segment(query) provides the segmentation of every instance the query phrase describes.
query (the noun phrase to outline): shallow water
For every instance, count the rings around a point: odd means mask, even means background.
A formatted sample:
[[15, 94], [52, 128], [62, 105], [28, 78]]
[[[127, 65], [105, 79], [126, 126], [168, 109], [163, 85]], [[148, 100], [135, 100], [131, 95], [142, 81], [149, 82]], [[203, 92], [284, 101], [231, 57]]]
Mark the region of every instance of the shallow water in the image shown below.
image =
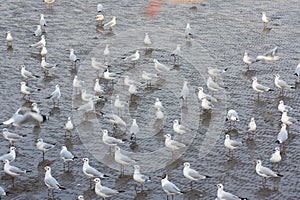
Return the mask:
[[[293, 90], [287, 90], [284, 96], [279, 96], [279, 89], [275, 87], [273, 74], [278, 73], [289, 83], [294, 84], [293, 70], [299, 61], [299, 4], [297, 0], [291, 1], [203, 1], [199, 3], [173, 3], [165, 1], [158, 15], [153, 18], [142, 17], [143, 10], [148, 4], [144, 1], [103, 1], [105, 21], [110, 20], [113, 15], [117, 16], [117, 24], [112, 31], [100, 29], [95, 20], [97, 1], [56, 1], [51, 9], [41, 1], [9, 1], [1, 6], [0, 33], [3, 37], [0, 50], [1, 60], [1, 119], [9, 118], [18, 107], [31, 105], [23, 100], [19, 90], [22, 79], [19, 68], [22, 64], [43, 78], [28, 81], [30, 86], [40, 88], [41, 92], [31, 95], [31, 101], [38, 103], [42, 113], [50, 115], [50, 119], [39, 128], [29, 124], [13, 131], [26, 136], [22, 141], [16, 143], [18, 152], [16, 161], [12, 164], [33, 171], [16, 178], [16, 186], [12, 188], [10, 178], [2, 170], [1, 185], [10, 193], [7, 199], [47, 199], [47, 188], [44, 184], [44, 166], [49, 165], [53, 170], [52, 174], [68, 190], [55, 192], [55, 199], [76, 199], [76, 195], [83, 194], [86, 199], [100, 199], [89, 188], [88, 178], [82, 173], [82, 160], [71, 163], [71, 171], [63, 171], [63, 163], [59, 156], [60, 146], [65, 145], [78, 157], [89, 157], [91, 165], [112, 177], [103, 180], [103, 185], [127, 191], [110, 199], [165, 199], [165, 192], [161, 189], [160, 180], [156, 176], [167, 172], [170, 180], [186, 193], [178, 196], [174, 199], [215, 199], [217, 189], [215, 184], [223, 183], [225, 190], [250, 199], [299, 199], [299, 177], [298, 143], [299, 124], [293, 125], [283, 153], [283, 159], [280, 165], [280, 173], [285, 176], [280, 179], [268, 179], [266, 188], [261, 186], [261, 178], [256, 174], [254, 160], [261, 159], [264, 166], [271, 167], [269, 159], [275, 146], [275, 142], [280, 125], [280, 114], [277, 110], [277, 104], [281, 100], [295, 109], [289, 115], [299, 119], [299, 85]], [[113, 113], [111, 102], [118, 93], [123, 100], [129, 101], [129, 107], [123, 111], [124, 118], [130, 128], [132, 117], [136, 119], [142, 130], [138, 137], [138, 146], [130, 145], [128, 141], [120, 147], [137, 160], [142, 172], [153, 177], [151, 182], [146, 183], [144, 192], [135, 193], [132, 177], [133, 167], [125, 166], [125, 175], [121, 175], [119, 168], [101, 141], [100, 129], [107, 128], [112, 135], [127, 140], [130, 135], [118, 129], [114, 134], [111, 125], [100, 116], [89, 115], [89, 121], [82, 121], [82, 113], [76, 111], [77, 107], [83, 104], [79, 95], [74, 95], [72, 85], [74, 74], [85, 80], [88, 92], [92, 92], [94, 79], [98, 76], [90, 66], [90, 58], [95, 57], [102, 62], [105, 44], [110, 44], [112, 71], [142, 81], [138, 74], [143, 70], [154, 72], [152, 59], [156, 58], [169, 66], [173, 66], [173, 58], [168, 56], [178, 43], [182, 44], [182, 54], [178, 63], [163, 78], [153, 82], [151, 88], [141, 87], [137, 96], [130, 100], [122, 83], [122, 79], [106, 86], [106, 102], [97, 104], [96, 112]], [[205, 86], [207, 75], [206, 68], [210, 66], [221, 68], [228, 68], [228, 72], [218, 81], [228, 89], [215, 94], [220, 101], [212, 113], [202, 111], [193, 90], [199, 86]], [[44, 13], [48, 23], [46, 36], [48, 53], [46, 61], [59, 63], [59, 67], [50, 72], [51, 77], [44, 77], [40, 67], [39, 51], [28, 46], [38, 40], [32, 34], [39, 19], [39, 13]], [[170, 150], [165, 151], [163, 134], [169, 133], [173, 135], [172, 122], [175, 117], [191, 128], [191, 132], [179, 138], [189, 147], [183, 151], [178, 152], [172, 161]], [[254, 56], [278, 45], [280, 61], [267, 63], [260, 62], [253, 64], [251, 71], [247, 71], [242, 59], [245, 49]], [[194, 184], [193, 189], [189, 189], [189, 181], [182, 176], [183, 164], [186, 160], [191, 163], [191, 167], [213, 177]], [[245, 145], [234, 152], [234, 156], [230, 158], [226, 157], [227, 151], [223, 144], [225, 133], [229, 133], [232, 138], [243, 140]], [[271, 87], [276, 91], [262, 94], [259, 100], [251, 87], [251, 76], [257, 76], [260, 82]], [[47, 153], [43, 162], [41, 152], [36, 151], [35, 142], [37, 138], [42, 138], [47, 142], [56, 143], [56, 148]], [[165, 107], [165, 118], [163, 122], [155, 122], [153, 104], [157, 96], [161, 99]], [[61, 85], [62, 98], [59, 107], [53, 107], [52, 103], [45, 99], [54, 89], [56, 83]], [[64, 138], [63, 128], [68, 116], [72, 116], [77, 129], [71, 138]], [[232, 128], [225, 121], [227, 109], [237, 109], [241, 120]], [[179, 97], [182, 84], [185, 79], [189, 80], [190, 92], [187, 105], [183, 105]], [[254, 142], [247, 140], [247, 126], [253, 115], [258, 126]], [[276, 18], [267, 26], [273, 28], [268, 32], [262, 28], [261, 17], [262, 10]], [[121, 58], [135, 52], [137, 48], [141, 51], [141, 58], [135, 66]], [[69, 48], [74, 48], [81, 60], [76, 70], [69, 61]], [[195, 37], [193, 41], [187, 42], [184, 37], [184, 29], [188, 20], [191, 24]], [[148, 32], [153, 43], [151, 52], [146, 52], [143, 43], [144, 32]], [[11, 31], [14, 38], [13, 49], [6, 49], [5, 34], [7, 30]], [[6, 153], [9, 145], [7, 141], [1, 140], [1, 154]]]

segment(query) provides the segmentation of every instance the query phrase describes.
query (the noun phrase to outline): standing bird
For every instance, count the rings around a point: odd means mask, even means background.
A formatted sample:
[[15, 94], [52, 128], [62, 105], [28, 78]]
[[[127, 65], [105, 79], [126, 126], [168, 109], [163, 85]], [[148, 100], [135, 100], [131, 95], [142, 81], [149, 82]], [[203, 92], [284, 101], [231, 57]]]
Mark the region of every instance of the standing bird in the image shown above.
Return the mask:
[[103, 130], [102, 131], [102, 139], [103, 143], [107, 145], [108, 147], [109, 145], [110, 155], [111, 153], [111, 147], [117, 146], [119, 144], [125, 143], [120, 139], [119, 139], [112, 137], [108, 135], [108, 131], [105, 129]]
[[266, 26], [271, 20], [268, 16], [267, 18], [266, 12], [262, 12], [262, 19], [261, 17], [263, 24], [264, 22], [264, 27], [266, 27]]
[[38, 91], [40, 91], [40, 89], [34, 89], [27, 86], [26, 87], [26, 82], [21, 82], [21, 86], [20, 90], [23, 95], [23, 99], [25, 99], [26, 95], [30, 100], [30, 95], [35, 92]]
[[52, 197], [53, 195], [53, 190], [55, 189], [60, 190], [64, 190], [67, 188], [62, 187], [57, 181], [51, 174], [51, 167], [47, 166], [44, 167], [44, 168], [46, 172], [45, 175], [44, 182], [45, 184], [48, 188], [48, 197], [49, 195], [49, 191], [52, 190]]
[[12, 47], [12, 44], [13, 38], [10, 31], [7, 31], [6, 39], [7, 43], [8, 48], [9, 47]]
[[65, 163], [67, 163], [68, 167], [68, 171], [69, 169], [69, 162], [74, 161], [74, 160], [76, 157], [68, 150], [66, 146], [62, 146], [62, 148], [60, 152], [60, 156], [64, 163], [64, 170], [65, 168]]
[[156, 70], [158, 73], [162, 73], [170, 71], [170, 68], [165, 65], [161, 63], [156, 59], [153, 59], [153, 61], [155, 65], [154, 66]]
[[201, 107], [205, 110], [211, 110], [213, 108], [213, 104], [205, 98], [202, 98], [201, 101]]
[[186, 39], [190, 39], [193, 38], [192, 30], [190, 24], [191, 23], [187, 23], [185, 30], [185, 37]]
[[157, 99], [156, 97], [156, 102], [154, 104], [154, 108], [159, 109], [163, 109], [163, 107], [161, 102], [158, 97]]
[[0, 159], [1, 161], [8, 160], [10, 163], [14, 161], [16, 157], [16, 150], [15, 152], [16, 148], [14, 147], [10, 147], [10, 152], [1, 156], [0, 155]]
[[44, 35], [41, 35], [41, 40], [35, 43], [30, 45], [30, 47], [32, 47], [39, 48], [37, 49], [44, 47], [42, 46], [46, 46], [46, 42], [45, 37]]
[[286, 124], [282, 124], [281, 127], [282, 125], [280, 132], [278, 133], [276, 143], [281, 144], [283, 144], [288, 138], [288, 133], [286, 129]]
[[55, 146], [55, 145], [48, 143], [44, 142], [43, 139], [40, 138], [38, 139], [37, 140], [36, 146], [39, 151], [42, 151], [43, 160], [44, 160], [44, 156], [46, 152], [54, 148]]
[[81, 59], [77, 58], [76, 54], [74, 53], [74, 49], [70, 49], [70, 53], [69, 58], [73, 65], [76, 67], [77, 62]]
[[158, 78], [159, 76], [157, 74], [149, 73], [145, 71], [143, 71], [142, 74], [142, 78], [147, 82], [147, 86], [150, 85], [151, 87], [151, 80], [154, 78]]
[[250, 69], [251, 64], [257, 62], [258, 61], [260, 61], [254, 58], [249, 56], [247, 52], [244, 53], [243, 61], [246, 65], [247, 63], [248, 69], [249, 71]]
[[120, 189], [120, 191], [106, 187], [101, 185], [101, 180], [100, 178], [96, 178], [92, 181], [96, 183], [95, 186], [95, 191], [96, 195], [100, 196], [104, 200], [109, 197], [111, 197], [125, 191], [121, 191]]
[[57, 65], [58, 67], [58, 64], [54, 63], [50, 63], [46, 62], [45, 57], [42, 57], [41, 66], [43, 69], [45, 75], [48, 75], [49, 71], [54, 68], [56, 68]]
[[237, 148], [242, 145], [242, 142], [234, 140], [232, 140], [230, 139], [230, 135], [228, 134], [226, 134], [224, 142], [225, 147], [228, 148], [229, 152], [228, 151], [229, 156], [231, 151], [233, 156], [233, 150]]
[[103, 97], [104, 91], [105, 93], [103, 86], [100, 85], [99, 80], [100, 79], [95, 79], [94, 90], [95, 94], [101, 96], [99, 97]]
[[251, 117], [250, 123], [249, 123], [248, 127], [249, 129], [248, 130], [251, 135], [252, 135], [254, 131], [255, 131], [257, 127], [254, 117]]
[[166, 134], [165, 136], [164, 134], [165, 140], [165, 146], [169, 149], [170, 149], [172, 153], [172, 158], [174, 155], [175, 151], [186, 147], [186, 145], [184, 144], [171, 139], [171, 135], [170, 134]]
[[164, 114], [161, 109], [162, 108], [157, 108], [156, 111], [155, 116], [156, 114], [156, 119], [159, 120], [163, 120], [164, 116]]
[[5, 127], [2, 131], [2, 132], [4, 139], [8, 140], [10, 142], [10, 146], [11, 145], [13, 146], [15, 141], [17, 141], [23, 138], [23, 136], [17, 135], [19, 134], [9, 132]]
[[135, 65], [136, 61], [138, 61], [140, 57], [140, 55], [139, 50], [135, 50], [137, 51], [133, 54], [124, 58], [124, 60], [128, 60], [134, 63], [132, 64]]
[[144, 43], [146, 47], [146, 52], [149, 48], [149, 47], [152, 43], [147, 32], [146, 34], [145, 32]]
[[126, 102], [120, 100], [119, 95], [116, 95], [116, 97], [114, 102], [114, 106], [118, 111], [119, 116], [122, 112], [122, 109], [124, 109], [126, 105]]
[[84, 85], [84, 81], [80, 80], [79, 80], [77, 75], [75, 75], [73, 81], [73, 87], [75, 90], [75, 94], [77, 94], [78, 89], [81, 90], [81, 89]]
[[299, 79], [300, 75], [300, 64], [299, 62], [294, 71], [294, 75], [296, 75]]
[[42, 14], [40, 14], [40, 21], [39, 22], [41, 26], [42, 30], [42, 32], [45, 32], [45, 26], [47, 26], [46, 20], [44, 19], [44, 15]]
[[98, 5], [97, 3], [97, 11], [98, 13], [102, 13], [103, 11], [103, 6], [100, 2]]
[[[140, 166], [138, 165], [134, 165], [134, 170], [133, 177], [134, 181], [141, 184], [142, 191], [143, 191], [143, 187], [145, 182], [151, 181], [151, 177], [141, 174], [140, 170]], [[135, 189], [136, 191], [136, 187], [135, 185]]]
[[82, 158], [82, 159], [84, 162], [83, 167], [82, 169], [84, 174], [90, 178], [90, 186], [91, 188], [92, 178], [100, 177], [98, 178], [107, 178], [108, 176], [102, 173], [93, 167], [92, 168], [89, 164], [89, 159], [87, 158]]
[[110, 55], [109, 45], [107, 43], [103, 52], [103, 53], [104, 58], [105, 56], [104, 61], [110, 60], [105, 58], [108, 58]]
[[12, 184], [14, 188], [14, 181], [15, 177], [21, 175], [21, 174], [25, 174], [25, 173], [30, 171], [22, 170], [14, 166], [10, 165], [10, 162], [8, 160], [4, 160], [2, 161], [4, 164], [4, 172], [12, 177]]
[[42, 34], [42, 32], [41, 25], [37, 25], [36, 28], [37, 26], [36, 30], [35, 30], [33, 35], [37, 37], [41, 36]]
[[253, 83], [252, 82], [252, 87], [258, 94], [258, 100], [259, 98], [259, 94], [264, 92], [267, 91], [274, 91], [274, 90], [268, 87], [262, 85], [258, 83], [258, 82], [256, 77], [252, 77]]
[[222, 184], [218, 184], [217, 187], [218, 187], [217, 194], [217, 199], [215, 200], [248, 200], [247, 198], [243, 198], [235, 195], [231, 193], [227, 192], [224, 191], [224, 186]]
[[178, 123], [180, 122], [176, 119], [174, 120], [173, 121], [173, 129], [177, 134], [181, 135], [187, 132], [189, 129], [184, 126]]
[[121, 168], [121, 174], [124, 174], [124, 165], [131, 165], [136, 163], [137, 162], [126, 155], [122, 154], [121, 151], [120, 147], [116, 146], [115, 147], [115, 153], [114, 158], [116, 162], [120, 164]]
[[213, 92], [221, 90], [225, 89], [224, 88], [219, 86], [216, 82], [214, 82], [212, 78], [209, 76], [207, 80], [206, 84], [209, 90], [210, 90], [213, 96]]
[[282, 177], [282, 175], [277, 173], [276, 173], [270, 169], [266, 167], [262, 166], [262, 162], [259, 160], [257, 160], [256, 163], [256, 172], [258, 175], [263, 177], [262, 180], [262, 185], [266, 185], [266, 178], [273, 177]]
[[283, 113], [284, 111], [287, 112], [288, 112], [293, 109], [292, 107], [285, 105], [283, 100], [281, 100], [279, 101], [278, 110]]
[[139, 131], [139, 127], [136, 121], [136, 119], [133, 119], [133, 121], [129, 131], [130, 131], [130, 135], [134, 135], [135, 137], [135, 139]]
[[159, 176], [157, 177], [161, 178], [161, 183], [162, 189], [166, 192], [167, 196], [167, 200], [168, 200], [168, 195], [172, 195], [172, 200], [176, 194], [182, 194], [182, 193], [178, 187], [173, 183], [168, 180], [168, 175], [166, 174], [161, 175], [163, 176]]
[[295, 89], [295, 87], [288, 84], [284, 81], [285, 80], [280, 79], [280, 75], [278, 74], [273, 75], [275, 76], [275, 78], [274, 82], [277, 87], [280, 88], [280, 94], [281, 94], [283, 95], [285, 87], [286, 88]]
[[237, 112], [235, 110], [231, 109], [230, 109], [227, 114], [226, 121], [230, 120], [230, 125], [233, 121], [234, 124], [236, 121], [239, 121], [239, 117]]
[[208, 94], [204, 93], [204, 91], [203, 87], [200, 87], [196, 88], [196, 91], [198, 91], [198, 96], [197, 94], [198, 99], [202, 101], [202, 99], [206, 99], [210, 101], [217, 102], [218, 100], [212, 96]]
[[183, 174], [186, 178], [190, 180], [190, 186], [192, 190], [192, 181], [196, 181], [201, 180], [208, 178], [211, 178], [208, 176], [202, 175], [198, 172], [195, 170], [191, 168], [190, 167], [190, 163], [186, 162], [182, 165], [184, 165]]
[[52, 99], [54, 104], [55, 107], [55, 100], [57, 100], [57, 104], [59, 105], [59, 100], [61, 96], [60, 87], [61, 86], [57, 85], [56, 84], [55, 89], [51, 94], [50, 96], [46, 97], [46, 99]]
[[113, 16], [111, 21], [108, 22], [104, 24], [104, 28], [107, 27], [109, 27], [110, 30], [112, 30], [112, 27], [116, 25], [116, 18], [117, 17]]
[[71, 120], [71, 117], [68, 117], [67, 123], [66, 123], [64, 128], [65, 130], [65, 136], [66, 138], [66, 133], [69, 132], [71, 137], [72, 135], [72, 131], [74, 127], [74, 126]]
[[279, 164], [281, 160], [280, 149], [279, 147], [275, 147], [274, 151], [275, 149], [275, 151], [271, 156], [270, 160], [273, 166], [277, 163], [279, 168]]
[[179, 44], [177, 44], [176, 48], [171, 54], [171, 56], [175, 57], [174, 58], [174, 62], [177, 62], [175, 61], [180, 59], [179, 58], [181, 50], [181, 45]]
[[207, 67], [208, 71], [208, 74], [214, 78], [212, 79], [215, 79], [220, 76], [227, 71], [227, 68], [223, 69], [223, 70], [215, 68], [209, 67]]
[[187, 98], [189, 94], [189, 89], [187, 85], [189, 83], [186, 81], [184, 81], [182, 90], [181, 91], [180, 98], [182, 98], [184, 102], [188, 103], [187, 102]]
[[42, 57], [46, 57], [46, 56], [48, 52], [46, 48], [46, 46], [42, 46], [41, 52], [40, 53]]

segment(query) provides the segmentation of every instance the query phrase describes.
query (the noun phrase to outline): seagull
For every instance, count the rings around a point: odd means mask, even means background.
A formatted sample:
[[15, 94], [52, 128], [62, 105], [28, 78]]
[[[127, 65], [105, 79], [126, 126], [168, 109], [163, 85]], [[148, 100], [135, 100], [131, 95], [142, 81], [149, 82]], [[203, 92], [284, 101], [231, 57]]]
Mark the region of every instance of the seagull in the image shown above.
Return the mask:
[[37, 27], [35, 31], [34, 32], [34, 36], [38, 37], [42, 35], [42, 32], [41, 25], [37, 25], [36, 27]]
[[80, 106], [77, 110], [79, 111], [83, 111], [84, 113], [83, 115], [85, 120], [89, 119], [88, 118], [88, 113], [90, 112], [94, 112], [95, 108], [94, 103], [91, 99], [89, 102]]
[[162, 73], [170, 71], [170, 68], [165, 65], [161, 63], [156, 59], [153, 59], [154, 65], [155, 63], [155, 68], [158, 73]]
[[94, 88], [95, 94], [99, 94], [101, 97], [103, 95], [105, 91], [104, 92], [104, 88], [99, 84], [99, 79], [95, 79], [95, 83]]
[[213, 104], [205, 98], [202, 98], [201, 103], [201, 107], [205, 110], [211, 110], [213, 108]]
[[62, 159], [64, 163], [64, 169], [65, 167], [65, 163], [68, 163], [68, 170], [69, 168], [69, 162], [74, 161], [74, 160], [76, 157], [68, 150], [66, 146], [62, 146], [62, 148], [60, 152], [60, 156]]
[[152, 43], [147, 32], [146, 34], [145, 32], [144, 43], [146, 47], [146, 50], [148, 50], [150, 45], [152, 44]]
[[93, 57], [92, 59], [91, 57], [91, 64], [93, 68], [97, 70], [97, 71], [102, 70], [104, 71], [105, 70], [109, 67], [106, 65], [107, 63], [104, 64], [95, 60], [97, 59]]
[[97, 11], [98, 13], [102, 13], [103, 11], [103, 5], [99, 3], [98, 5], [97, 3]]
[[292, 107], [285, 105], [284, 106], [284, 101], [282, 100], [279, 101], [278, 109], [281, 113], [282, 112], [286, 111], [287, 112], [293, 109]]
[[71, 120], [71, 117], [68, 117], [67, 123], [66, 123], [64, 128], [65, 130], [65, 136], [66, 138], [66, 133], [69, 132], [70, 132], [71, 135], [72, 133], [72, 129], [73, 131], [74, 126]]
[[124, 174], [124, 169], [125, 171], [124, 167], [125, 169], [124, 165], [132, 165], [136, 163], [136, 161], [125, 155], [121, 153], [121, 151], [120, 147], [116, 146], [115, 147], [115, 153], [114, 158], [116, 162], [120, 164], [121, 168], [121, 174]]
[[130, 134], [134, 134], [136, 136], [137, 135], [139, 131], [139, 127], [136, 121], [136, 119], [133, 119], [133, 121], [129, 131], [130, 131]]
[[70, 53], [69, 58], [71, 62], [72, 62], [75, 67], [76, 67], [76, 63], [81, 59], [77, 58], [77, 57], [74, 52], [74, 49], [70, 49]]
[[112, 30], [112, 27], [116, 25], [116, 18], [117, 17], [113, 16], [111, 21], [108, 22], [104, 24], [104, 28], [107, 27], [111, 28], [109, 29]]
[[108, 147], [109, 145], [110, 152], [111, 154], [111, 147], [118, 146], [116, 145], [124, 143], [121, 139], [113, 138], [115, 137], [108, 136], [108, 132], [105, 128], [103, 131], [102, 129], [102, 139], [103, 143], [107, 145]]
[[8, 47], [12, 47], [12, 44], [13, 38], [10, 31], [7, 31], [6, 42], [7, 40], [7, 45]]
[[176, 119], [174, 120], [173, 121], [173, 129], [177, 134], [181, 135], [187, 132], [188, 131], [190, 130], [184, 126], [178, 123], [180, 122]]
[[82, 169], [84, 174], [90, 178], [90, 186], [91, 188], [92, 178], [97, 178], [95, 177], [102, 178], [107, 178], [108, 176], [102, 173], [93, 167], [92, 168], [89, 164], [89, 159], [87, 158], [82, 158], [82, 159], [84, 162], [83, 167]]
[[[137, 92], [137, 88], [135, 84], [130, 84], [129, 87], [128, 91], [130, 95], [136, 95], [138, 91]], [[132, 99], [132, 96], [131, 97]]]
[[30, 47], [41, 48], [44, 46], [46, 46], [46, 42], [45, 37], [44, 35], [41, 35], [41, 40], [34, 44], [30, 45]]
[[38, 104], [34, 102], [33, 104], [32, 102], [32, 111], [38, 113], [40, 113], [40, 111], [38, 107]]
[[286, 124], [282, 124], [281, 127], [282, 125], [280, 132], [278, 133], [276, 143], [281, 144], [283, 144], [288, 138], [288, 133], [286, 129]]
[[48, 4], [49, 8], [51, 8], [53, 3], [56, 1], [54, 0], [44, 0], [44, 2]]
[[202, 175], [198, 172], [195, 170], [191, 168], [190, 167], [190, 163], [188, 162], [186, 162], [182, 165], [184, 165], [183, 174], [186, 178], [190, 180], [190, 186], [192, 190], [192, 181], [196, 181], [208, 178], [211, 178], [208, 176]]
[[0, 159], [1, 161], [8, 160], [10, 163], [14, 161], [16, 157], [16, 150], [15, 152], [16, 148], [14, 147], [10, 147], [10, 152], [1, 156], [0, 155]]
[[158, 97], [157, 99], [156, 97], [156, 101], [154, 105], [154, 108], [159, 109], [163, 109], [163, 107], [161, 102]]
[[184, 81], [182, 91], [181, 89], [181, 93], [180, 96], [181, 94], [180, 98], [184, 99], [182, 100], [186, 102], [187, 100], [187, 98], [189, 94], [189, 88], [187, 86], [188, 82], [186, 81]]
[[223, 188], [225, 187], [221, 184], [218, 184], [217, 187], [218, 187], [217, 194], [217, 199], [215, 200], [249, 200], [246, 198], [242, 198], [238, 196], [231, 194], [233, 193], [225, 192]]
[[147, 176], [143, 174], [141, 174], [140, 170], [140, 166], [138, 165], [134, 165], [134, 169], [133, 178], [135, 182], [136, 180], [136, 182], [141, 184], [142, 190], [143, 192], [143, 187], [145, 182], [151, 181], [151, 177]]
[[182, 194], [182, 193], [178, 187], [174, 184], [168, 180], [168, 175], [166, 174], [161, 175], [163, 176], [159, 176], [157, 177], [161, 178], [161, 183], [162, 189], [166, 192], [167, 196], [167, 200], [168, 199], [168, 195], [172, 195], [172, 200], [176, 194]]
[[230, 124], [231, 122], [236, 123], [234, 122], [239, 121], [239, 117], [237, 112], [235, 110], [231, 109], [230, 109], [227, 114], [226, 121], [230, 120]]
[[267, 23], [270, 23], [268, 22], [272, 20], [270, 18], [266, 16], [266, 12], [262, 12], [262, 19], [261, 17], [263, 24], [264, 22], [264, 27], [266, 27]]
[[185, 30], [185, 38], [189, 38], [189, 39], [193, 38], [192, 30], [190, 26], [190, 23], [187, 23]]
[[162, 108], [157, 108], [156, 111], [156, 119], [158, 120], [162, 120], [164, 118], [164, 114], [161, 109]]
[[274, 90], [268, 87], [262, 85], [257, 82], [257, 78], [256, 77], [252, 77], [253, 82], [252, 84], [252, 88], [258, 93], [258, 97], [259, 99], [259, 94], [264, 92], [267, 91], [274, 91]]
[[171, 53], [171, 56], [175, 57], [174, 58], [174, 62], [177, 60], [180, 55], [181, 49], [181, 45], [179, 44], [177, 44], [176, 49]]
[[291, 117], [287, 116], [287, 112], [285, 111], [282, 112], [281, 121], [282, 123], [287, 125], [288, 127], [294, 123], [298, 121], [298, 120], [295, 119]]
[[52, 99], [54, 104], [55, 107], [55, 101], [56, 99], [59, 106], [59, 100], [61, 96], [60, 87], [61, 86], [57, 85], [56, 84], [55, 89], [51, 94], [50, 96], [46, 97], [46, 99]]
[[120, 100], [119, 95], [116, 95], [115, 101], [114, 102], [114, 106], [118, 111], [119, 114], [121, 110], [125, 108], [126, 104], [126, 102]]
[[[110, 55], [109, 45], [107, 43], [103, 52], [103, 54], [105, 57], [109, 57]], [[104, 60], [105, 60], [105, 59], [104, 58]]]
[[138, 86], [142, 85], [141, 84], [141, 83], [131, 79], [128, 78], [130, 77], [126, 75], [122, 77], [124, 77], [124, 84], [127, 86], [133, 85]]
[[159, 76], [157, 74], [149, 73], [145, 71], [142, 72], [142, 77], [147, 83], [147, 87], [149, 83], [150, 87], [151, 85], [151, 80], [154, 78], [158, 78]]
[[53, 63], [55, 64], [46, 62], [45, 58], [43, 57], [42, 56], [41, 67], [42, 67], [45, 74], [48, 74], [48, 71], [52, 69], [57, 67], [59, 65], [55, 63]]
[[125, 122], [122, 118], [115, 114], [106, 114], [104, 115], [103, 116], [103, 117], [108, 119], [110, 123], [111, 122], [112, 123], [114, 128], [117, 128], [119, 126], [124, 127], [126, 130], [127, 126]]
[[109, 80], [113, 81], [116, 77], [116, 74], [108, 71], [110, 70], [108, 69], [106, 69], [103, 74], [104, 79], [105, 79], [109, 81]]
[[223, 69], [223, 70], [215, 68], [209, 67], [207, 67], [208, 71], [208, 74], [214, 78], [214, 79], [220, 76], [227, 71], [227, 68]]
[[96, 178], [92, 181], [96, 183], [95, 186], [95, 191], [96, 195], [100, 196], [104, 200], [108, 197], [111, 197], [125, 191], [120, 191], [106, 187], [101, 185], [101, 181], [100, 178]]
[[266, 178], [273, 177], [282, 177], [282, 175], [277, 173], [276, 173], [270, 169], [266, 167], [262, 166], [262, 162], [259, 160], [257, 160], [256, 163], [256, 173], [261, 176], [263, 177], [262, 180], [262, 185], [266, 185]]
[[73, 81], [73, 87], [75, 90], [76, 95], [77, 93], [77, 89], [81, 89], [84, 85], [84, 81], [80, 80], [79, 80], [77, 75], [75, 75]]
[[231, 151], [233, 155], [233, 150], [237, 148], [242, 145], [242, 142], [234, 140], [232, 140], [230, 139], [230, 135], [228, 134], [226, 134], [224, 142], [225, 147], [228, 148], [229, 152], [229, 156]]
[[17, 141], [23, 138], [23, 136], [17, 135], [19, 134], [9, 132], [5, 127], [2, 131], [3, 137], [11, 143], [9, 144], [13, 146], [15, 141]]
[[43, 29], [45, 25], [46, 27], [47, 25], [45, 18], [44, 20], [44, 15], [42, 14], [40, 14], [40, 24]]
[[278, 167], [279, 165], [280, 160], [281, 162], [280, 148], [279, 147], [275, 147], [275, 151], [272, 155], [270, 159], [270, 160], [273, 165], [277, 163], [278, 163]]
[[203, 89], [204, 91], [203, 87], [198, 87], [196, 90], [198, 91], [198, 95], [197, 95], [199, 100], [203, 101], [202, 100], [202, 99], [206, 99], [210, 101], [217, 102], [218, 100], [212, 96], [208, 94], [204, 93]]
[[257, 62], [258, 61], [260, 61], [254, 58], [249, 56], [247, 52], [244, 53], [243, 61], [246, 65], [247, 63], [248, 69], [249, 71], [250, 69], [251, 64]]
[[49, 195], [49, 190], [52, 190], [52, 197], [53, 195], [53, 189], [61, 190], [65, 190], [67, 188], [62, 187], [57, 181], [51, 174], [51, 167], [47, 166], [44, 167], [44, 168], [46, 172], [45, 175], [44, 182], [45, 184], [48, 188], [48, 197]]
[[225, 88], [220, 87], [217, 83], [213, 81], [211, 77], [209, 76], [207, 80], [206, 84], [208, 88], [212, 93], [216, 91], [222, 90]]
[[23, 100], [27, 95], [30, 100], [30, 95], [35, 92], [38, 91], [40, 91], [40, 89], [34, 89], [27, 86], [26, 87], [26, 82], [21, 82], [21, 86], [20, 90], [23, 95]]
[[278, 74], [274, 74], [275, 78], [275, 82], [274, 80], [276, 86], [279, 88], [280, 88], [280, 93], [283, 94], [285, 88], [295, 89], [295, 87], [288, 84], [284, 81], [285, 80], [280, 79], [280, 75]]
[[43, 159], [44, 161], [44, 156], [46, 152], [54, 148], [55, 146], [55, 145], [48, 143], [42, 141], [44, 140], [40, 138], [38, 139], [37, 140], [36, 146], [39, 151], [42, 151]]
[[133, 54], [124, 58], [124, 60], [128, 60], [132, 62], [133, 62], [134, 66], [137, 60], [138, 61], [140, 57], [139, 50], [135, 50], [137, 51]]
[[[23, 117], [23, 112], [22, 114], [23, 110], [23, 109], [22, 107], [20, 108], [14, 113], [12, 117], [5, 121], [0, 124], [3, 125], [12, 125], [17, 121], [21, 120]], [[6, 128], [5, 130], [7, 130]], [[3, 130], [4, 132], [4, 129]]]
[[183, 148], [187, 146], [184, 144], [171, 139], [171, 135], [169, 134], [165, 134], [164, 137], [166, 138], [165, 141], [165, 146], [169, 149], [170, 149], [172, 153], [172, 158], [175, 151]]
[[7, 160], [3, 160], [4, 166], [4, 172], [12, 177], [12, 184], [14, 188], [14, 179], [17, 175], [18, 176], [22, 174], [26, 174], [25, 173], [30, 171], [22, 170], [14, 166], [10, 165], [10, 162]]
[[88, 94], [86, 91], [86, 89], [81, 89], [81, 96], [82, 100], [87, 102], [92, 101], [96, 101], [100, 100], [100, 97], [98, 96], [96, 96], [92, 94]]
[[48, 52], [46, 48], [46, 46], [42, 46], [41, 52], [40, 53], [42, 57], [46, 57], [46, 56]]
[[267, 52], [262, 55], [257, 56], [256, 59], [256, 60], [263, 61], [275, 61], [279, 60], [279, 56], [274, 55], [277, 53], [278, 49], [277, 45], [276, 47], [272, 49], [267, 51]]
[[257, 128], [256, 123], [254, 117], [251, 117], [250, 124], [249, 122], [248, 129], [249, 127], [248, 131], [251, 133], [253, 133], [256, 129]]
[[294, 71], [294, 75], [297, 75], [295, 76], [300, 77], [300, 64], [299, 62]]

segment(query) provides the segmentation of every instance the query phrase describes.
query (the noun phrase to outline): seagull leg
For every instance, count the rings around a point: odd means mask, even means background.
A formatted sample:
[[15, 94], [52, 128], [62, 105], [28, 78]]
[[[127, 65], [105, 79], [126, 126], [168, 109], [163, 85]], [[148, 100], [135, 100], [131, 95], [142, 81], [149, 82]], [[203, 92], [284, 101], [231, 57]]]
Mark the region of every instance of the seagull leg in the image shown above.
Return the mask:
[[12, 177], [12, 182], [13, 188], [15, 186], [14, 183], [14, 177]]
[[44, 161], [44, 153], [45, 155], [44, 151], [42, 151], [42, 156]]
[[192, 184], [192, 181], [190, 181], [190, 186], [191, 190], [193, 186]]

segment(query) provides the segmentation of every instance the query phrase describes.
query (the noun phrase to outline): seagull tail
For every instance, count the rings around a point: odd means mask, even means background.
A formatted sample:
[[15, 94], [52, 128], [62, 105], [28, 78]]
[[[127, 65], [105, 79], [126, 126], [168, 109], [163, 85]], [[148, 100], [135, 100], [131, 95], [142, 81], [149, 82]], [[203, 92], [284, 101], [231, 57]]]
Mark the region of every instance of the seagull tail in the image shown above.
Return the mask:
[[61, 186], [59, 186], [59, 189], [62, 190], [66, 190], [66, 188]]
[[276, 141], [275, 142], [275, 143], [280, 144], [280, 141], [278, 140]]
[[277, 176], [279, 177], [283, 177], [283, 175], [278, 173]]

